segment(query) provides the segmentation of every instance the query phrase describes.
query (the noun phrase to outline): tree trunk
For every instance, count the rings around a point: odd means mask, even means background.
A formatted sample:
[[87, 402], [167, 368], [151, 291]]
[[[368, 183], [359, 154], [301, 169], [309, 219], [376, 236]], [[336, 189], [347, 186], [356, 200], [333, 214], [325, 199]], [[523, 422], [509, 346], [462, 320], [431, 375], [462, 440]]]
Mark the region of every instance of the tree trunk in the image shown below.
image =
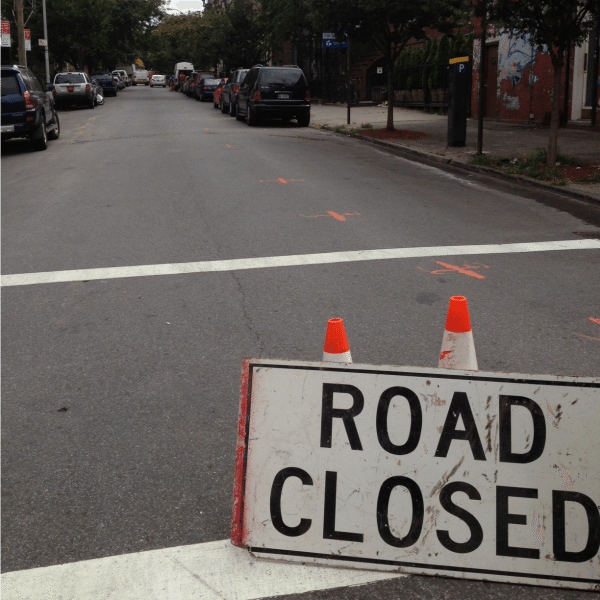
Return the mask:
[[558, 132], [560, 121], [560, 94], [563, 57], [560, 55], [554, 66], [554, 78], [551, 117], [549, 138], [546, 167], [550, 168], [554, 167], [557, 159], [558, 149]]
[[387, 86], [388, 94], [387, 92], [388, 104], [387, 119], [386, 130], [394, 130], [393, 115], [394, 106], [394, 102], [393, 69], [394, 65], [393, 61], [389, 60], [390, 61], [386, 61], [387, 67]]

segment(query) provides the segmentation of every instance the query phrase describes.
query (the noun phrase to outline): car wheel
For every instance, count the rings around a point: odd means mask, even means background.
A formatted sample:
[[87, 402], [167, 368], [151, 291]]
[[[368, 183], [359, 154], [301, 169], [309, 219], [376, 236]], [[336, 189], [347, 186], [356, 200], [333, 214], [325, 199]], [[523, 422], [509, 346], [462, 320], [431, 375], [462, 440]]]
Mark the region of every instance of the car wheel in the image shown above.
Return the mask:
[[95, 102], [93, 98], [88, 102], [88, 108], [90, 109], [94, 109], [95, 107]]
[[223, 114], [225, 114], [229, 112], [229, 107], [226, 105], [225, 104], [221, 98], [220, 105], [220, 109]]
[[40, 139], [32, 139], [32, 145], [35, 150], [42, 151], [47, 149], [48, 145], [48, 135], [46, 131], [46, 121], [44, 116], [42, 116], [40, 124], [34, 134], [34, 136], [41, 135]]
[[310, 122], [310, 114], [305, 114], [307, 115], [302, 115], [297, 117], [297, 120], [300, 127], [305, 127], [309, 126]]
[[60, 134], [60, 124], [58, 114], [55, 113], [54, 121], [53, 126], [54, 124], [54, 129], [49, 133], [48, 134], [48, 139], [53, 140], [55, 140], [59, 138]]
[[259, 120], [258, 118], [250, 106], [248, 106], [247, 111], [246, 117], [246, 121], [248, 126], [255, 126], [258, 124]]
[[230, 102], [229, 108], [229, 112], [232, 117], [235, 117], [236, 115], [236, 104]]

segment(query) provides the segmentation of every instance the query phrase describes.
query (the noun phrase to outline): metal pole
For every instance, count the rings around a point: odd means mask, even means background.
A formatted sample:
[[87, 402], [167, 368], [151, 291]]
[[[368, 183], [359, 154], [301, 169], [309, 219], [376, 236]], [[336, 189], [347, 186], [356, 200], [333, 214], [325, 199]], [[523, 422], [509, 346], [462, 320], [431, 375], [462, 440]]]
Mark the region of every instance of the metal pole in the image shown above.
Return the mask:
[[594, 48], [588, 49], [588, 55], [591, 59], [593, 56], [593, 61], [588, 60], [588, 62], [593, 62], [592, 73], [593, 73], [592, 82], [592, 98], [591, 125], [595, 126], [597, 122], [598, 92], [598, 70], [600, 55], [600, 22], [596, 25], [595, 33]]
[[45, 50], [44, 48], [45, 56], [46, 80], [47, 87], [51, 82], [50, 78], [49, 59], [48, 32], [47, 31], [46, 6], [46, 0], [42, 0], [43, 12], [43, 18], [44, 36], [46, 43]]
[[18, 44], [18, 48], [19, 64], [26, 67], [27, 66], [27, 62], [25, 46], [24, 21], [23, 12], [23, 0], [16, 0], [16, 16], [17, 26]]
[[351, 78], [350, 67], [351, 63], [350, 52], [350, 39], [347, 34], [347, 123], [349, 126], [351, 119]]
[[484, 53], [486, 34], [486, 15], [487, 11], [486, 0], [480, 0], [481, 19], [480, 24], [480, 53], [478, 69], [478, 116], [477, 152], [480, 156], [483, 152], [483, 82], [484, 70], [483, 66], [484, 58]]

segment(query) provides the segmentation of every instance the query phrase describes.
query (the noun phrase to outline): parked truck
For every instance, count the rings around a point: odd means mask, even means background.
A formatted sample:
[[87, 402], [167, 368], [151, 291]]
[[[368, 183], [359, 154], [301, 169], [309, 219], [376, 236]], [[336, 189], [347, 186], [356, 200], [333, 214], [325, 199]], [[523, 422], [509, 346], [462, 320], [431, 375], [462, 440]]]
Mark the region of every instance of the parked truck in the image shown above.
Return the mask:
[[145, 68], [141, 67], [134, 63], [135, 64], [131, 64], [133, 73], [132, 74], [132, 85], [136, 86], [137, 84], [149, 86], [149, 79], [147, 70]]

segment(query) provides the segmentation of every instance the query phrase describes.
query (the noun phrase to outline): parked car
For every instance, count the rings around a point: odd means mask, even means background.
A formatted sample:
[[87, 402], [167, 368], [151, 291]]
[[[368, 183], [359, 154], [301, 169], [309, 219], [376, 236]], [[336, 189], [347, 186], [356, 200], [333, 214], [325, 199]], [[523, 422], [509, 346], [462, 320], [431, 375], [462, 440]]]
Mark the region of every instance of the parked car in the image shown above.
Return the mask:
[[195, 91], [195, 99], [201, 101], [213, 99], [214, 90], [219, 86], [220, 86], [223, 80], [218, 78], [211, 77], [209, 78], [204, 78], [199, 80]]
[[124, 70], [116, 70], [111, 73], [114, 75], [118, 75], [123, 84], [123, 87], [128, 87], [130, 84], [129, 78], [126, 71]]
[[270, 67], [256, 65], [250, 69], [239, 89], [236, 102], [236, 116], [238, 120], [246, 119], [248, 126], [256, 125], [261, 119], [270, 118], [278, 118], [286, 120], [296, 118], [300, 126], [305, 127], [310, 124], [310, 90], [303, 71], [298, 66]]
[[90, 78], [87, 73], [81, 72], [62, 72], [56, 74], [53, 83], [52, 92], [57, 108], [61, 108], [70, 105], [84, 105], [92, 109], [95, 107], [95, 97], [92, 88]]
[[235, 116], [235, 110], [237, 95], [241, 83], [244, 79], [249, 70], [250, 69], [236, 69], [231, 75], [222, 91], [220, 107], [223, 113], [230, 113], [231, 116]]
[[151, 78], [150, 83], [150, 87], [158, 86], [163, 87], [167, 87], [166, 77], [163, 75], [153, 75]]
[[222, 94], [222, 91], [227, 82], [227, 78], [220, 80], [223, 82], [214, 90], [213, 97], [213, 105], [215, 109], [220, 107]]
[[191, 75], [190, 79], [189, 96], [194, 98], [198, 101], [197, 93], [198, 87], [203, 79], [210, 78], [214, 78], [215, 76], [213, 72], [207, 72], [197, 71]]
[[1, 136], [2, 142], [14, 138], [29, 138], [36, 150], [47, 150], [48, 140], [58, 139], [60, 132], [59, 116], [56, 112], [53, 96], [45, 91], [33, 73], [25, 67], [16, 65], [1, 66]]
[[117, 91], [118, 89], [116, 83], [113, 78], [112, 73], [108, 72], [99, 72], [91, 74], [93, 78], [94, 76], [102, 88], [104, 97], [109, 96], [117, 96]]
[[125, 84], [120, 75], [118, 75], [112, 74], [113, 79], [116, 83], [117, 87], [118, 90], [122, 90], [125, 88]]

